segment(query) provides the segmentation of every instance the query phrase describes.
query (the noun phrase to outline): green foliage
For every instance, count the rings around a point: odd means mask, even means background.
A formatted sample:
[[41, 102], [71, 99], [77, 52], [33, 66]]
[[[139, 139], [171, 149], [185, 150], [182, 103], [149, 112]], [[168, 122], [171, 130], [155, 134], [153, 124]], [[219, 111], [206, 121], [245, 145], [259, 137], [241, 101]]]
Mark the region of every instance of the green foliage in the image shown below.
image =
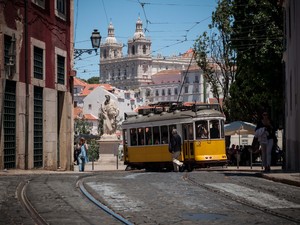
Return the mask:
[[88, 156], [90, 161], [95, 161], [99, 159], [99, 144], [96, 140], [92, 139], [89, 142]]
[[220, 96], [223, 96], [223, 109], [227, 115], [226, 103], [229, 96], [229, 89], [231, 84], [235, 79], [236, 71], [235, 52], [231, 49], [230, 40], [232, 29], [231, 25], [233, 18], [232, 19], [231, 5], [230, 1], [223, 0], [219, 2], [218, 6], [212, 16], [212, 24], [209, 26], [210, 30], [210, 35], [206, 32], [199, 36], [194, 46], [196, 62], [202, 70], [206, 82], [210, 85], [213, 95], [218, 101], [220, 104]]
[[[262, 110], [267, 110], [270, 114], [275, 125], [279, 126], [283, 124], [284, 100], [283, 92], [284, 76], [282, 67], [283, 37], [283, 19], [282, 10], [277, 0], [219, 0], [218, 5], [215, 11], [212, 15], [212, 23], [209, 27], [211, 31], [201, 34], [195, 44], [196, 58], [198, 64], [202, 70], [207, 81], [211, 85], [214, 97], [218, 98], [219, 94], [223, 92], [224, 98], [225, 113], [228, 121], [241, 120], [252, 122], [256, 121]], [[216, 71], [209, 64], [214, 63], [218, 65], [222, 72], [220, 78], [223, 78], [223, 84], [216, 76]], [[230, 89], [226, 89], [229, 85]]]
[[87, 82], [87, 83], [92, 84], [99, 84], [99, 77], [92, 77], [88, 79]]
[[74, 125], [74, 129], [75, 135], [84, 134], [90, 134], [92, 130], [92, 124], [90, 123], [83, 117], [84, 118], [75, 119]]
[[98, 114], [98, 127], [97, 131], [98, 129], [98, 135], [99, 133], [100, 137], [102, 136], [104, 132], [103, 129], [104, 121], [104, 117], [102, 113], [100, 111]]
[[258, 116], [263, 110], [267, 110], [270, 114], [274, 122], [278, 127], [282, 122], [282, 118], [284, 102], [283, 92], [284, 76], [281, 63], [283, 48], [282, 44], [283, 36], [283, 19], [282, 10], [277, 1], [261, 0], [235, 0], [233, 6], [233, 15], [235, 19], [233, 26], [234, 32], [232, 36], [232, 46], [235, 50], [237, 54], [237, 60], [238, 76], [236, 76], [236, 81], [231, 87], [230, 111], [231, 120], [235, 120], [239, 119], [256, 122]]

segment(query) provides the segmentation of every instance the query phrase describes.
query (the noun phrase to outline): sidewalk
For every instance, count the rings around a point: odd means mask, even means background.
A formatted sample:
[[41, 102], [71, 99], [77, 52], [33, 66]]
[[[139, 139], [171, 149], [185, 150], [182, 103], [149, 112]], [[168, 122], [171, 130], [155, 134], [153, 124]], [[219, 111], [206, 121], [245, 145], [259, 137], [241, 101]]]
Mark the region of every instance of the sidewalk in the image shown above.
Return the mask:
[[[90, 162], [85, 165], [85, 172], [105, 171], [109, 171], [116, 170], [124, 171], [126, 169], [126, 165], [124, 165], [124, 162], [119, 160], [116, 156], [108, 154], [104, 154], [103, 156], [102, 154], [99, 160], [94, 162]], [[79, 172], [79, 169], [77, 165], [74, 165], [74, 172]]]
[[236, 167], [238, 166], [227, 166], [229, 167], [224, 167], [223, 170], [233, 171], [246, 172], [252, 172], [256, 173], [256, 175], [266, 179], [287, 184], [292, 185], [299, 187], [300, 187], [300, 173], [298, 172], [291, 172], [283, 171], [281, 166], [272, 166], [271, 168], [271, 172], [267, 173], [263, 172], [263, 170], [261, 166], [252, 166], [252, 168], [249, 166], [239, 166], [239, 168]]
[[[287, 172], [283, 171], [281, 167], [277, 166], [271, 167], [271, 173], [263, 173], [261, 166], [253, 166], [252, 168], [249, 166], [239, 166], [239, 168], [236, 166], [229, 166], [227, 167], [221, 167], [209, 168], [208, 170], [230, 171], [255, 173], [256, 175], [266, 179], [272, 180], [276, 182], [279, 182], [300, 187], [300, 173], [298, 172], [292, 173], [294, 172]], [[85, 171], [84, 173], [88, 173], [100, 171], [123, 171], [127, 168], [123, 161], [117, 160], [116, 156], [109, 155], [105, 156], [102, 156], [99, 161], [93, 162], [95, 163], [90, 162], [86, 164]], [[74, 171], [65, 171], [57, 170], [59, 171], [39, 170], [22, 170], [16, 169], [0, 171], [0, 176], [22, 175], [25, 174], [49, 174], [68, 173], [72, 174], [73, 173], [79, 173], [78, 166], [74, 164]]]

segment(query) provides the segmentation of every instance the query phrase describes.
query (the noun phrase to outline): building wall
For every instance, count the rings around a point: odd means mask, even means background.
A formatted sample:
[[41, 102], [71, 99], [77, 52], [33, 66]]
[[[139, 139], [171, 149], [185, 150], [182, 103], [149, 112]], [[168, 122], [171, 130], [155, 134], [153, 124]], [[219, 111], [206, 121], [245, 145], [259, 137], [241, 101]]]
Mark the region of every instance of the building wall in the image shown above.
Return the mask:
[[[6, 83], [11, 80], [16, 82], [16, 105], [15, 128], [15, 159], [16, 163], [15, 168], [22, 169], [30, 169], [34, 168], [34, 88], [38, 87], [42, 88], [43, 99], [41, 100], [43, 109], [42, 114], [42, 165], [36, 167], [51, 170], [61, 169], [68, 170], [72, 169], [73, 129], [73, 116], [72, 95], [70, 87], [70, 75], [72, 70], [72, 66], [71, 62], [73, 57], [72, 45], [73, 39], [73, 0], [65, 0], [66, 12], [65, 17], [57, 14], [56, 5], [56, 1], [44, 1], [45, 5], [41, 7], [32, 1], [25, 1], [17, 0], [0, 2], [0, 45], [4, 47], [4, 35], [13, 36], [14, 34], [16, 39], [15, 52], [15, 71], [10, 75], [6, 72], [6, 68], [4, 60], [4, 49], [0, 47], [0, 119], [4, 114], [4, 110], [3, 101]], [[43, 49], [43, 79], [37, 79], [33, 77], [34, 72], [33, 68], [34, 60], [34, 46]], [[57, 83], [57, 54], [64, 56], [64, 79], [65, 83], [61, 85]], [[4, 129], [3, 120], [0, 120], [0, 169], [4, 169]], [[25, 24], [25, 7], [27, 7], [27, 24]], [[25, 35], [26, 31], [28, 38], [26, 42]]]
[[285, 9], [285, 26], [286, 50], [283, 59], [285, 63], [285, 94], [286, 98], [285, 111], [285, 132], [286, 130], [285, 137], [286, 161], [285, 166], [287, 170], [300, 171], [300, 135], [299, 131], [300, 123], [300, 93], [299, 89], [300, 83], [300, 70], [299, 66], [300, 48], [300, 18], [297, 13], [300, 11], [300, 2], [297, 0], [287, 0], [282, 2]]

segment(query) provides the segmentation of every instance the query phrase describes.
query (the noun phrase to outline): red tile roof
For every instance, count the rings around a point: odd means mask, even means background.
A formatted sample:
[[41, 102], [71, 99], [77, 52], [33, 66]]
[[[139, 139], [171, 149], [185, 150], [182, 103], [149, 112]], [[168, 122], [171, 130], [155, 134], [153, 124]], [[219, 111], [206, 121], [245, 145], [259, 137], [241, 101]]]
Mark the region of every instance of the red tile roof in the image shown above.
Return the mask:
[[80, 107], [75, 107], [73, 110], [73, 115], [74, 119], [79, 118], [82, 113], [83, 109]]
[[112, 91], [114, 89], [113, 86], [112, 86], [109, 84], [101, 84], [99, 85], [108, 91]]
[[152, 75], [152, 80], [154, 84], [169, 83], [177, 83], [181, 81], [181, 70], [164, 70]]
[[180, 56], [184, 57], [182, 58], [191, 58], [193, 54], [194, 50], [192, 49], [190, 49], [188, 50]]
[[87, 84], [87, 83], [78, 78], [74, 77], [74, 86], [86, 86]]
[[74, 77], [74, 86], [81, 86], [83, 87], [83, 91], [79, 94], [82, 96], [86, 96], [95, 89], [100, 86], [104, 88], [104, 89], [108, 91], [112, 91], [113, 89], [113, 87], [109, 84], [89, 84], [85, 82], [78, 78]]
[[90, 94], [93, 90], [100, 86], [100, 84], [87, 84], [84, 88], [82, 92], [81, 91], [81, 96], [86, 96]]
[[97, 117], [93, 116], [95, 115], [89, 114], [84, 114], [84, 118], [88, 120], [97, 120]]

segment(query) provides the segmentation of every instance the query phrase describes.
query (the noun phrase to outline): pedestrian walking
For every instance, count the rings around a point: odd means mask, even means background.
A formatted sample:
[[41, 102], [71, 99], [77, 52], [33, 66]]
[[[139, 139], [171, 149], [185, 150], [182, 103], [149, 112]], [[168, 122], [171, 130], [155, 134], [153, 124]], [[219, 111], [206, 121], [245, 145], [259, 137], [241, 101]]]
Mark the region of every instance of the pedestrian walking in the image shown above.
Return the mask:
[[74, 147], [74, 163], [75, 165], [79, 165], [78, 156], [80, 153], [81, 149], [81, 145], [79, 141], [78, 140]]
[[176, 129], [173, 129], [171, 139], [169, 145], [169, 151], [172, 155], [172, 159], [174, 171], [177, 172], [179, 171], [179, 168], [183, 166], [183, 163], [178, 160], [179, 155], [180, 157], [181, 149], [181, 138], [179, 134], [178, 134]]
[[263, 112], [262, 115], [261, 119], [257, 124], [255, 136], [258, 137], [259, 142], [260, 142], [262, 158], [263, 167], [265, 172], [270, 172], [271, 161], [271, 157], [273, 145], [276, 138], [275, 133], [275, 131], [268, 116], [268, 112]]
[[82, 137], [80, 140], [81, 147], [81, 151], [78, 156], [79, 167], [79, 171], [84, 173], [85, 165], [88, 161], [87, 154], [87, 147], [85, 141], [84, 137], [83, 139]]

